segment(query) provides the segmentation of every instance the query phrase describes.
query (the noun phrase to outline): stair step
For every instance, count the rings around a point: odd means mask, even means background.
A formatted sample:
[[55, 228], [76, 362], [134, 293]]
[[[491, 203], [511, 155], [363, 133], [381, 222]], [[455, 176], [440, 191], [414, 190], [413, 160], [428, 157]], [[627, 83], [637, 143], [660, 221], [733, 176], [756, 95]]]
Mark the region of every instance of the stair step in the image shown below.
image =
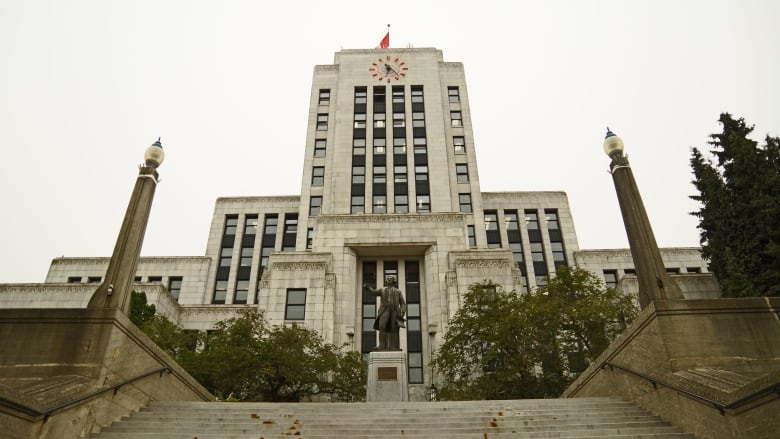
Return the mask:
[[94, 439], [144, 439], [148, 438], [227, 439], [313, 438], [317, 439], [378, 438], [492, 439], [509, 437], [534, 439], [553, 438], [656, 438], [693, 439], [692, 435], [687, 434], [632, 404], [613, 398], [440, 402], [434, 403], [233, 403], [201, 402], [154, 402], [134, 415], [124, 418], [90, 437]]

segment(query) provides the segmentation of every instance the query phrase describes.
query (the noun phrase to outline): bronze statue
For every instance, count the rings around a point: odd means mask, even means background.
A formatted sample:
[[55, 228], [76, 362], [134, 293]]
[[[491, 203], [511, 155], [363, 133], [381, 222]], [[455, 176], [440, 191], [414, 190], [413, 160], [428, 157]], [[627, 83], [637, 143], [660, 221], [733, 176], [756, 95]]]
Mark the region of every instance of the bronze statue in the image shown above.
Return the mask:
[[376, 318], [373, 326], [374, 330], [379, 331], [379, 345], [373, 350], [400, 350], [400, 341], [399, 334], [400, 328], [405, 327], [404, 322], [404, 316], [406, 312], [406, 303], [401, 291], [396, 286], [396, 279], [392, 276], [387, 276], [385, 283], [385, 287], [380, 289], [375, 289], [367, 284], [362, 285], [373, 294], [380, 297], [380, 303]]

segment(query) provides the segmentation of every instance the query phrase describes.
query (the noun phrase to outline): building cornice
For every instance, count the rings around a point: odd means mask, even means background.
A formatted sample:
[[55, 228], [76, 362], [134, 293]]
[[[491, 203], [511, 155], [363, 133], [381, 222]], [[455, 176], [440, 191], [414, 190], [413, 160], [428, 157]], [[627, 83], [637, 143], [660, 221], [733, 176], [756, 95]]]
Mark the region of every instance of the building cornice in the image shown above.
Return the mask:
[[350, 224], [373, 223], [425, 223], [464, 222], [465, 215], [458, 213], [433, 213], [431, 214], [342, 214], [321, 215], [316, 217], [317, 224]]
[[285, 203], [300, 203], [300, 196], [286, 195], [288, 196], [265, 196], [259, 197], [255, 196], [235, 197], [221, 197], [217, 199], [217, 204], [226, 204], [230, 203], [235, 204], [243, 204], [247, 203], [262, 204]]

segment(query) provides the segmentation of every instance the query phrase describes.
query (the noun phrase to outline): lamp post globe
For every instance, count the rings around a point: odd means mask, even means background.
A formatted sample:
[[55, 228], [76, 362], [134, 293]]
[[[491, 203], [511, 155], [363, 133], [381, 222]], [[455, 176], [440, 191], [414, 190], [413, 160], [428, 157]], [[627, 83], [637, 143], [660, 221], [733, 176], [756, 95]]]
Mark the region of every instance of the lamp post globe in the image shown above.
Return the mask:
[[611, 157], [615, 154], [623, 155], [624, 145], [622, 139], [607, 128], [607, 133], [605, 138], [603, 147], [606, 154]]
[[151, 167], [155, 169], [161, 165], [164, 159], [165, 154], [160, 141], [160, 137], [158, 140], [151, 145], [145, 150], [144, 157], [146, 166]]

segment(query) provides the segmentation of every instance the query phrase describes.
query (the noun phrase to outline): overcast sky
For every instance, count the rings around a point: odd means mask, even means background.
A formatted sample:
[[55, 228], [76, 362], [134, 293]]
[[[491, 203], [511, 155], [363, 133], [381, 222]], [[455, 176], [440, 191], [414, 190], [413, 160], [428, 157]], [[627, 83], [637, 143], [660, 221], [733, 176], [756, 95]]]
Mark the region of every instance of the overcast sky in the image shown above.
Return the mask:
[[316, 64], [332, 64], [335, 51], [376, 47], [391, 23], [391, 47], [435, 47], [443, 51], [445, 61], [464, 62], [483, 191], [567, 191], [581, 249], [626, 248], [627, 241], [602, 144], [607, 124], [623, 138], [660, 247], [698, 245], [690, 171], [690, 147], [706, 147], [708, 135], [718, 130], [717, 117], [725, 110], [756, 125], [755, 140], [780, 134], [780, 1], [716, 1], [404, 1], [217, 1], [0, 0], [0, 133], [2, 208], [0, 223], [0, 282], [43, 282], [51, 260], [60, 256], [110, 256], [145, 148], [161, 135], [166, 154], [142, 253], [146, 256], [203, 256], [216, 197], [224, 196], [299, 195], [312, 72]]

